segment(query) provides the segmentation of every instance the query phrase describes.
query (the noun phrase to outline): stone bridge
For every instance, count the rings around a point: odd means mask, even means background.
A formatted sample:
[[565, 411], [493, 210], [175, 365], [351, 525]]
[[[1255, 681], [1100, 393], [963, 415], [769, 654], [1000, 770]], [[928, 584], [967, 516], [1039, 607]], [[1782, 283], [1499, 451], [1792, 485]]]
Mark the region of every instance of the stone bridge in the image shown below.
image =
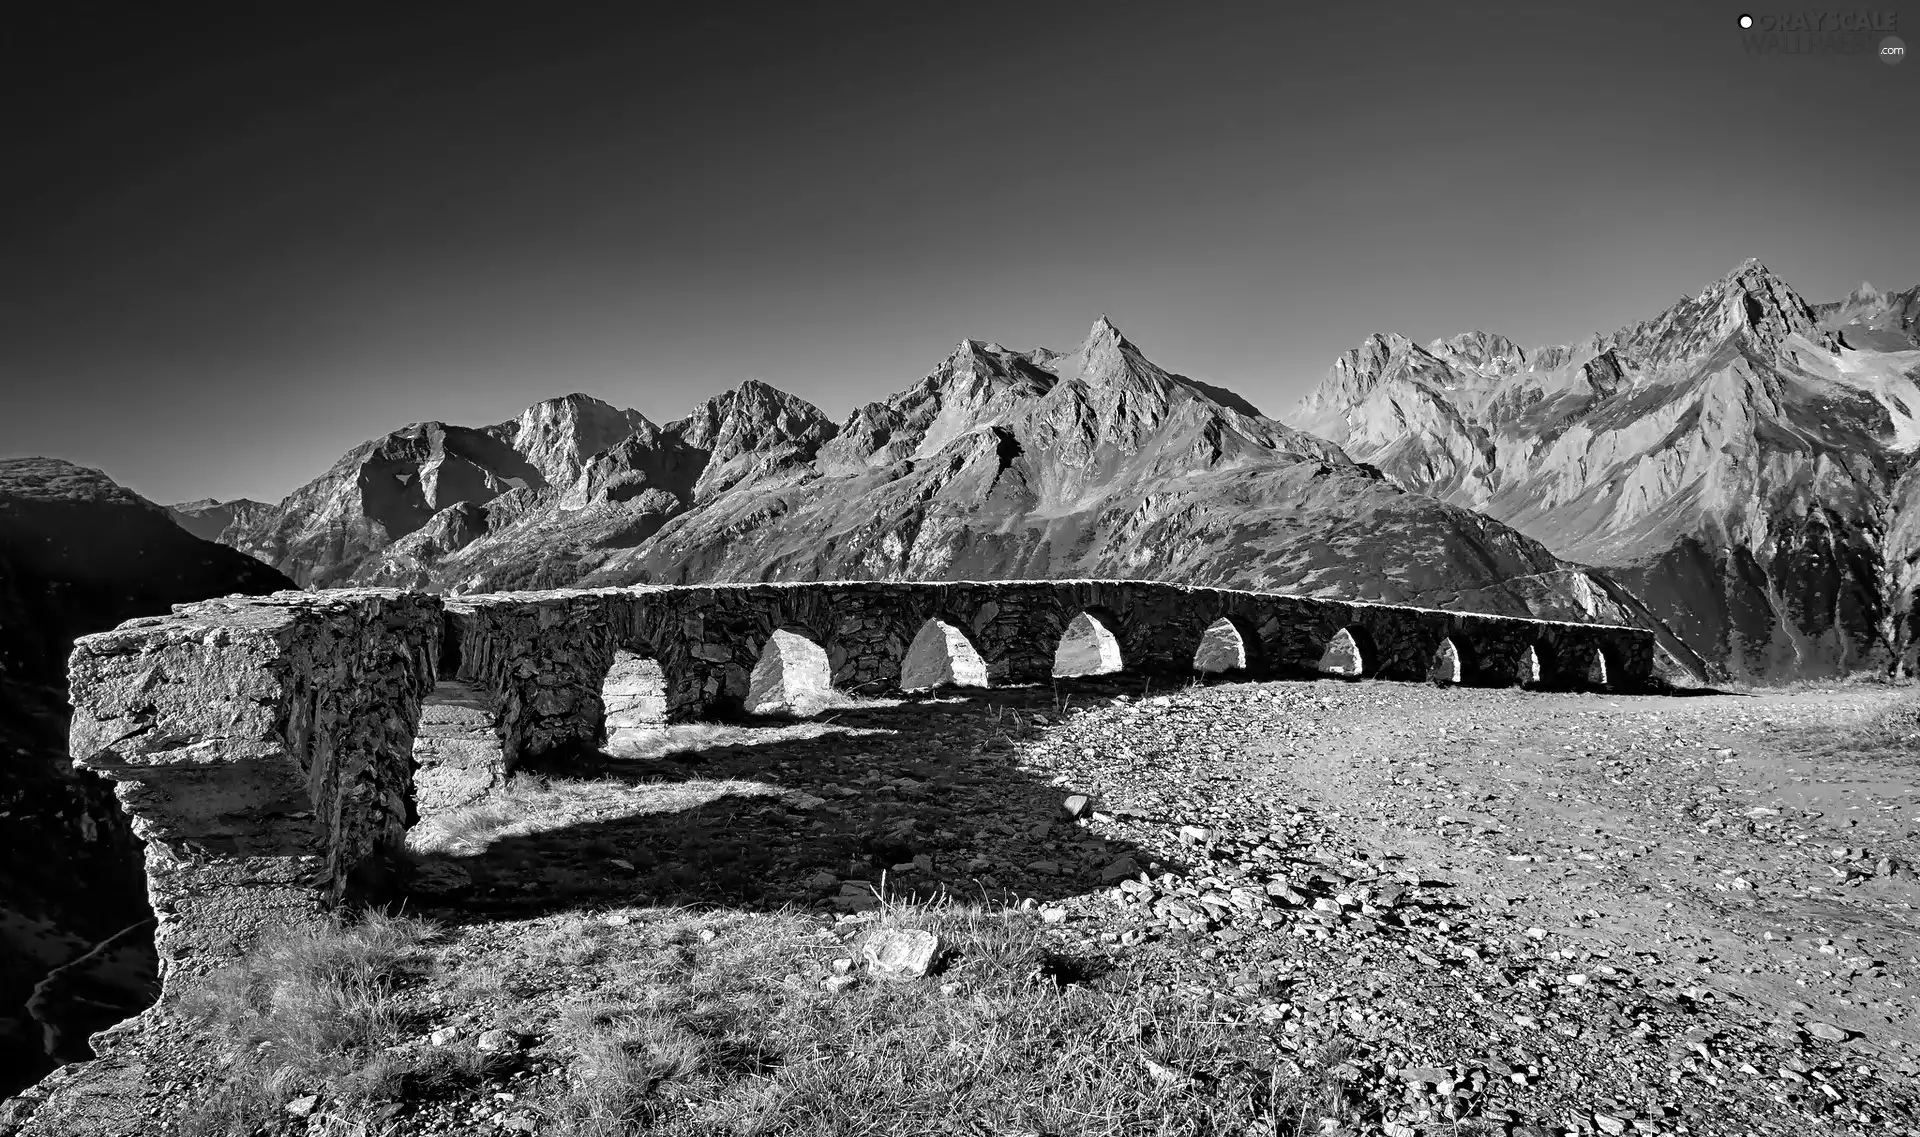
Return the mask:
[[[915, 686], [1045, 684], [1057, 673], [1119, 673], [1183, 680], [1203, 671], [1256, 680], [1323, 675], [1500, 686], [1642, 688], [1650, 679], [1656, 645], [1648, 631], [1135, 581], [1008, 581], [996, 582], [832, 582], [572, 590], [447, 598], [388, 590], [293, 592], [201, 602], [78, 640], [70, 661], [73, 760], [111, 779], [143, 840], [164, 972], [241, 952], [263, 928], [393, 889], [407, 830], [418, 817], [417, 792], [455, 802], [484, 791], [516, 767], [549, 752], [603, 744], [614, 726], [801, 704], [794, 692], [826, 688], [877, 695]], [[1076, 644], [1085, 662], [1062, 664]]]

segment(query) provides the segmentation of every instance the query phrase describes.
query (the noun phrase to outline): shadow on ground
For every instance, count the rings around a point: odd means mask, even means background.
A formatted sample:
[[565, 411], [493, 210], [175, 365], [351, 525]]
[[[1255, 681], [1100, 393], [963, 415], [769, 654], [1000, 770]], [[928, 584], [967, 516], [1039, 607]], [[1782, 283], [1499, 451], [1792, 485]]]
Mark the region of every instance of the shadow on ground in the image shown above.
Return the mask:
[[[1062, 809], [1074, 787], [1054, 785], [1047, 769], [1021, 769], [1014, 751], [1019, 741], [1061, 719], [1061, 711], [1143, 694], [1141, 679], [1079, 679], [1046, 686], [964, 690], [828, 711], [806, 720], [766, 717], [736, 721], [721, 745], [644, 760], [595, 751], [558, 756], [517, 774], [533, 793], [511, 789], [492, 802], [421, 823], [476, 837], [417, 857], [416, 884], [407, 906], [518, 917], [628, 905], [664, 904], [762, 909], [793, 905], [853, 911], [877, 888], [890, 897], [928, 898], [943, 893], [969, 900], [1056, 899], [1111, 884], [1124, 857], [1147, 870], [1184, 869], [1125, 843], [1094, 837]], [[804, 721], [819, 733], [796, 738], [793, 727]]]

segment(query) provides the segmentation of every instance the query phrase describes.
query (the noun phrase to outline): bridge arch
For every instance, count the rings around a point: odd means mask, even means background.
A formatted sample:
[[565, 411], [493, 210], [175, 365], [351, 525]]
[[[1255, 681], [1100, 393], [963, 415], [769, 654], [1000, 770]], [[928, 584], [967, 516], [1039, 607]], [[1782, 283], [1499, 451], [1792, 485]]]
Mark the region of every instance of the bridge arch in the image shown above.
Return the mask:
[[910, 643], [901, 664], [899, 684], [902, 691], [930, 690], [948, 686], [982, 688], [991, 687], [987, 666], [972, 638], [957, 623], [935, 616], [923, 622]]
[[1193, 656], [1192, 665], [1195, 671], [1204, 674], [1220, 674], [1242, 672], [1254, 669], [1258, 661], [1259, 643], [1256, 633], [1249, 627], [1229, 616], [1221, 616], [1206, 628]]
[[805, 716], [817, 713], [833, 696], [832, 673], [826, 649], [805, 630], [781, 626], [769, 636], [750, 675], [743, 709], [750, 714], [785, 714]]
[[1118, 638], [1112, 629], [1117, 623], [1112, 613], [1103, 609], [1089, 608], [1082, 610], [1068, 622], [1062, 632], [1055, 654], [1052, 673], [1056, 677], [1073, 677], [1119, 673], [1125, 669], [1126, 661]]
[[616, 650], [601, 685], [602, 719], [597, 735], [603, 746], [614, 745], [621, 733], [652, 728], [664, 723], [667, 717], [667, 691], [664, 667], [652, 654], [623, 647]]
[[1604, 648], [1596, 645], [1573, 648], [1569, 653], [1573, 665], [1570, 677], [1581, 687], [1596, 690], [1606, 690], [1611, 688], [1611, 678], [1618, 670]]
[[1429, 665], [1429, 680], [1435, 683], [1446, 685], [1458, 685], [1464, 682], [1468, 671], [1459, 646], [1452, 637], [1443, 637], [1432, 656]]
[[1318, 669], [1323, 674], [1346, 678], [1360, 678], [1372, 676], [1378, 670], [1379, 656], [1372, 638], [1365, 628], [1355, 625], [1349, 625], [1338, 629], [1329, 640], [1318, 663]]
[[1544, 641], [1536, 640], [1523, 647], [1517, 659], [1512, 682], [1523, 688], [1533, 690], [1547, 689], [1557, 685], [1561, 678], [1558, 653]]

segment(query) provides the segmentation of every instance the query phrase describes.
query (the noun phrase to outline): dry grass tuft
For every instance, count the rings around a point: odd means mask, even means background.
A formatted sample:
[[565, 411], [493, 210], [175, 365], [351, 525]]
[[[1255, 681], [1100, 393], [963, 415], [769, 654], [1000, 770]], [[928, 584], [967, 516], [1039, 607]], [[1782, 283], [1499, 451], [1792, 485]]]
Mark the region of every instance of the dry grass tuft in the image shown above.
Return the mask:
[[[560, 1135], [586, 1137], [649, 1133], [970, 1135], [1021, 1131], [1087, 1135], [1318, 1132], [1319, 1118], [1354, 1114], [1326, 1071], [1339, 1057], [1301, 1068], [1256, 1030], [1230, 1025], [1098, 975], [1048, 950], [1031, 915], [966, 906], [889, 904], [875, 917], [828, 934], [811, 918], [790, 913], [752, 917], [646, 910], [607, 941], [608, 955], [584, 979], [593, 995], [558, 1018], [548, 1044], [570, 1056], [569, 1092], [541, 1104]], [[863, 940], [887, 927], [933, 930], [945, 945], [933, 976], [898, 983], [861, 976], [851, 989], [836, 993], [823, 986], [835, 958], [859, 959]], [[592, 925], [569, 921], [559, 935], [572, 936]]]
[[801, 696], [795, 703], [778, 705], [740, 722], [689, 722], [625, 728], [613, 731], [602, 750], [611, 758], [645, 761], [715, 749], [769, 745], [838, 734], [853, 737], [895, 733], [889, 729], [850, 726], [837, 722], [831, 715], [823, 720], [812, 717], [832, 711], [881, 708], [901, 705], [899, 698], [866, 698], [835, 691]]
[[1899, 699], [1853, 722], [1804, 728], [1793, 749], [1812, 760], [1830, 757], [1851, 760], [1868, 760], [1898, 766], [1920, 766], [1920, 685], [1909, 690]]
[[182, 1010], [200, 1019], [231, 1062], [227, 1079], [201, 1110], [181, 1120], [183, 1134], [249, 1134], [282, 1113], [285, 1103], [300, 1094], [323, 1091], [336, 1100], [377, 1100], [410, 1093], [451, 1092], [486, 1076], [483, 1056], [439, 1053], [399, 1056], [386, 1050], [408, 1036], [411, 1024], [399, 989], [422, 978], [431, 965], [432, 924], [370, 912], [351, 925], [337, 922], [285, 931], [265, 938], [247, 958], [205, 979], [182, 996]]
[[691, 722], [621, 729], [612, 733], [604, 749], [611, 757], [633, 760], [655, 760], [674, 754], [696, 753], [704, 750], [762, 743], [767, 735], [766, 728], [714, 722]]
[[1839, 743], [1852, 752], [1905, 765], [1920, 764], [1920, 690], [1916, 690], [1903, 699], [1849, 731], [1844, 732]]
[[611, 779], [577, 779], [517, 773], [502, 789], [478, 804], [422, 819], [408, 835], [408, 847], [416, 854], [473, 855], [484, 851], [491, 843], [505, 837], [560, 830], [619, 818], [693, 810], [726, 796], [778, 796], [789, 791], [770, 783], [737, 779], [689, 780], [633, 784]]
[[213, 976], [187, 995], [182, 1007], [232, 1035], [276, 1050], [279, 1064], [325, 1072], [336, 1056], [371, 1046], [395, 1032], [392, 993], [397, 984], [422, 970], [426, 956], [423, 946], [433, 929], [422, 921], [369, 912], [354, 925], [329, 924], [285, 932], [267, 939], [243, 962]]
[[[830, 927], [811, 914], [636, 908], [609, 917], [574, 914], [526, 920], [502, 941], [494, 924], [485, 950], [416, 922], [378, 917], [269, 942], [200, 993], [194, 1007], [233, 1060], [226, 1083], [181, 1131], [207, 1137], [269, 1131], [291, 1097], [317, 1092], [328, 1105], [328, 1137], [384, 1137], [350, 1130], [350, 1118], [380, 1115], [365, 1103], [407, 1102], [405, 1125], [433, 1128], [434, 1102], [465, 1108], [512, 1084], [515, 1111], [556, 1137], [623, 1137], [630, 1134], [891, 1134], [932, 1137], [1024, 1132], [1092, 1136], [1230, 1134], [1287, 1137], [1321, 1130], [1322, 1118], [1356, 1121], [1364, 1106], [1331, 1071], [1343, 1057], [1337, 1047], [1316, 1056], [1288, 1054], [1267, 1027], [1226, 1023], [1193, 1004], [1156, 994], [1100, 961], [1057, 955], [1033, 914], [966, 905], [889, 903], [866, 917]], [[422, 1047], [406, 1006], [447, 1005], [450, 1000], [537, 1038], [534, 1079], [501, 1069], [469, 1046]], [[872, 977], [859, 966], [864, 942], [884, 931], [909, 927], [934, 932], [943, 944], [931, 975], [901, 982]], [[849, 969], [852, 960], [853, 986], [837, 991], [825, 981]]]

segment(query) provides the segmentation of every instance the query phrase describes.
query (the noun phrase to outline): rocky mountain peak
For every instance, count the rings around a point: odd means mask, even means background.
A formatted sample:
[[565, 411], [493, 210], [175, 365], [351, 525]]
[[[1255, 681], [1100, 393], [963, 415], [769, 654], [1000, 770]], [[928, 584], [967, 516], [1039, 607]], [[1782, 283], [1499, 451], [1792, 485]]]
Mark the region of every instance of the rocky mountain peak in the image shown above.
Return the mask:
[[548, 485], [565, 486], [575, 480], [590, 458], [638, 432], [656, 430], [653, 424], [637, 411], [622, 409], [583, 393], [574, 393], [536, 403], [523, 411], [511, 433], [512, 445], [540, 472]]
[[0, 458], [0, 502], [11, 506], [15, 501], [123, 508], [165, 515], [160, 507], [114, 481], [102, 471], [57, 458], [45, 457]]
[[1062, 373], [1064, 377], [1078, 378], [1090, 383], [1124, 381], [1154, 367], [1103, 313], [1092, 325], [1086, 338], [1071, 364]]
[[1343, 415], [1348, 408], [1356, 407], [1368, 398], [1395, 362], [1413, 356], [1430, 359], [1426, 352], [1404, 336], [1397, 333], [1374, 333], [1336, 359], [1327, 376], [1302, 401], [1298, 415], [1307, 428], [1339, 441], [1335, 434], [1325, 433], [1329, 423], [1318, 421], [1317, 417], [1329, 413]]
[[805, 465], [839, 430], [814, 404], [757, 379], [748, 379], [731, 390], [700, 403], [687, 417], [668, 424], [662, 431], [667, 443], [707, 453], [706, 466], [695, 488], [695, 497], [705, 498], [752, 476], [765, 476], [774, 469]]
[[176, 524], [204, 540], [217, 541], [229, 525], [236, 523], [249, 524], [273, 509], [272, 505], [243, 498], [223, 502], [209, 497], [166, 507]]
[[1436, 339], [1425, 348], [1427, 353], [1446, 362], [1454, 368], [1481, 373], [1489, 377], [1509, 375], [1525, 369], [1529, 362], [1526, 351], [1505, 336], [1490, 332], [1476, 330], [1450, 337]]
[[[994, 392], [1011, 384], [1030, 389], [1025, 393], [1040, 394], [1051, 386], [1055, 377], [1041, 367], [1035, 366], [1030, 355], [1009, 350], [1000, 345], [968, 340], [938, 365], [922, 382], [922, 386], [930, 385], [944, 390], [946, 399], [952, 399], [964, 388], [981, 397], [989, 397]], [[912, 397], [911, 390], [900, 397]]]
[[1407, 337], [1398, 333], [1376, 334], [1371, 335], [1356, 349], [1345, 357], [1366, 364], [1364, 370], [1377, 375], [1392, 358], [1423, 350]]
[[1403, 488], [1482, 511], [1542, 541], [1559, 556], [1614, 572], [1692, 643], [1743, 676], [1841, 673], [1899, 650], [1897, 562], [1885, 556], [1896, 480], [1920, 437], [1911, 412], [1920, 405], [1907, 353], [1920, 346], [1920, 292], [1885, 294], [1866, 282], [1844, 300], [1813, 306], [1756, 258], [1644, 321], [1575, 345], [1521, 350], [1480, 331], [1434, 341], [1420, 354], [1377, 335], [1343, 356], [1290, 422], [1336, 442]]
[[1834, 346], [1821, 330], [1809, 304], [1786, 282], [1775, 275], [1757, 260], [1749, 259], [1725, 279], [1717, 299], [1719, 309], [1728, 320], [1737, 322], [1758, 336], [1766, 347], [1773, 350], [1788, 334], [1800, 334], [1816, 342], [1826, 341], [1830, 349]]
[[1815, 305], [1814, 310], [1828, 330], [1844, 335], [1847, 345], [1856, 349], [1902, 352], [1920, 347], [1920, 285], [1901, 291], [1883, 292], [1864, 282], [1843, 300]]
[[[1116, 415], [1145, 422], [1158, 421], [1175, 407], [1197, 397], [1216, 409], [1225, 409], [1254, 419], [1263, 417], [1257, 408], [1234, 392], [1207, 382], [1168, 372], [1149, 360], [1133, 342], [1127, 339], [1106, 315], [1100, 316], [1091, 327], [1087, 339], [1073, 357], [1055, 366], [1050, 359], [1045, 365], [1063, 380], [1080, 382], [1088, 391], [1088, 397], [1104, 408], [1097, 416], [1110, 419]], [[1037, 352], [1026, 358], [1037, 364], [1044, 353]]]
[[1672, 373], [1687, 369], [1737, 336], [1764, 358], [1777, 358], [1789, 337], [1797, 335], [1828, 351], [1837, 351], [1841, 344], [1834, 334], [1822, 328], [1818, 317], [1803, 297], [1756, 259], [1748, 259], [1693, 298], [1686, 298], [1654, 318], [1617, 331], [1605, 344], [1617, 350], [1623, 361], [1651, 373]]
[[1023, 401], [1044, 396], [1058, 380], [1048, 367], [1062, 355], [1039, 348], [1030, 353], [1013, 352], [999, 344], [965, 339], [915, 386], [886, 400], [857, 408], [821, 453], [821, 467], [828, 472], [843, 473], [933, 454], [964, 434], [1005, 421]]
[[1005, 371], [1007, 357], [1013, 354], [997, 343], [989, 343], [968, 338], [961, 341], [936, 370], [935, 374], [943, 372], [949, 375], [967, 375]]
[[1366, 371], [1377, 372], [1385, 362], [1393, 357], [1418, 349], [1409, 338], [1395, 332], [1386, 334], [1372, 333], [1358, 347], [1348, 352], [1343, 358], [1367, 364], [1365, 368], [1354, 368], [1355, 372]]
[[1035, 484], [1040, 495], [1073, 501], [1103, 478], [1122, 484], [1142, 483], [1188, 471], [1270, 459], [1276, 453], [1351, 466], [1337, 448], [1265, 418], [1257, 408], [1234, 392], [1207, 382], [1168, 372], [1150, 360], [1104, 315], [1092, 327], [1078, 354], [1058, 367], [1059, 382], [1039, 400], [1017, 408], [1010, 420], [1012, 435], [1024, 447], [1049, 456]]
[[712, 450], [723, 446], [723, 439], [732, 439], [735, 446], [748, 446], [779, 439], [797, 440], [800, 436], [823, 431], [821, 441], [831, 437], [837, 428], [812, 404], [758, 379], [748, 379], [730, 390], [702, 402], [686, 417], [669, 424], [665, 430], [690, 447]]

